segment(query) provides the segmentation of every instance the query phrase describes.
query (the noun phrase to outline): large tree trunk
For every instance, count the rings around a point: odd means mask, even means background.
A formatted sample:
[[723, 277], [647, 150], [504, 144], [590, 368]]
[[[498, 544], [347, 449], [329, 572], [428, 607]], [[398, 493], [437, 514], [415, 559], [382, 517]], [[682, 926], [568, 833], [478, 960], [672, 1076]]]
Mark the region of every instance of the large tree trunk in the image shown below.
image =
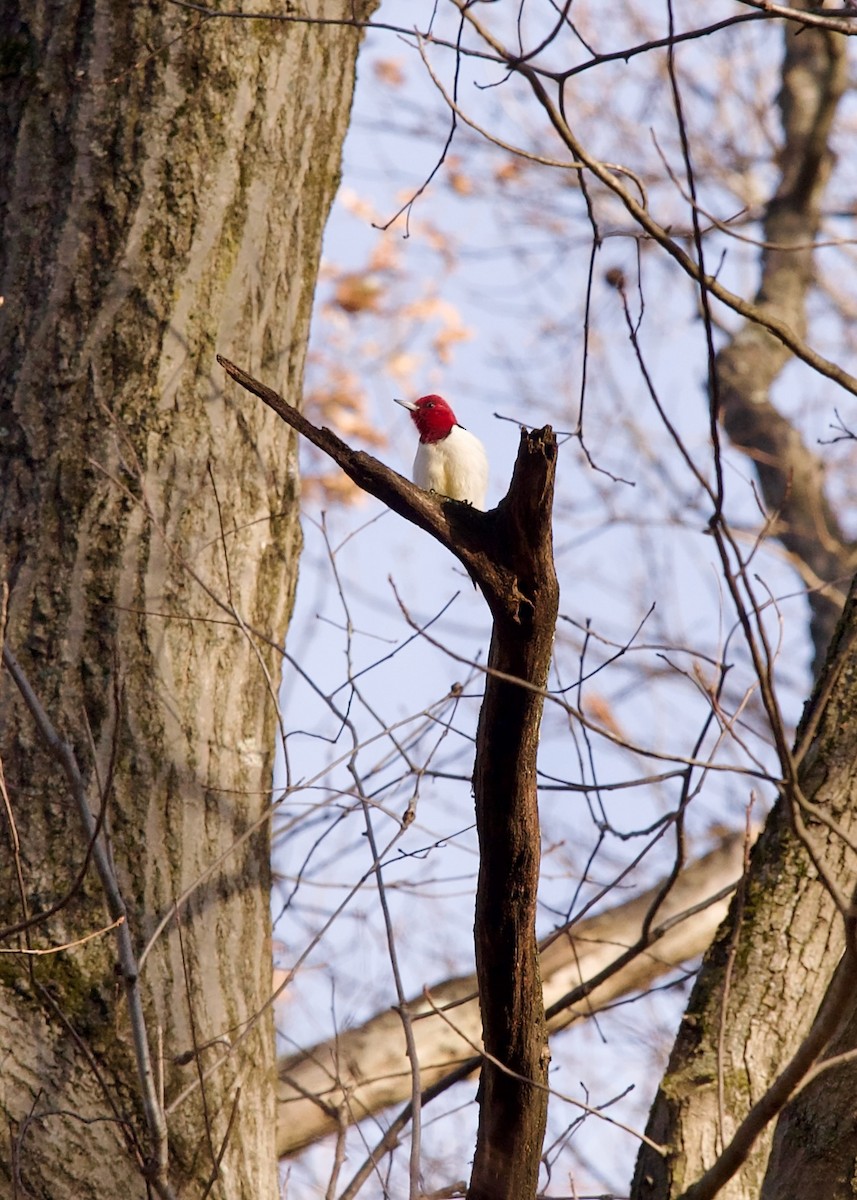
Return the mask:
[[[761, 1200], [788, 1200], [792, 1196], [811, 1195], [827, 1200], [853, 1200], [855, 1164], [857, 1160], [857, 1130], [854, 1118], [854, 1098], [857, 1087], [857, 1061], [852, 1059], [830, 1068], [822, 1067], [818, 1076], [807, 1085], [784, 1110], [775, 1130], [770, 1159], [760, 1195]], [[857, 1009], [825, 1051], [825, 1061], [839, 1055], [853, 1054], [857, 1045]]]
[[[0, 542], [8, 594], [7, 639], [49, 716], [75, 752], [93, 812], [105, 802], [115, 868], [138, 956], [176, 900], [192, 889], [145, 957], [141, 985], [157, 1087], [164, 1088], [171, 1185], [222, 1176], [213, 1194], [260, 1199], [277, 1195], [269, 905], [268, 823], [279, 654], [292, 603], [299, 543], [294, 439], [265, 407], [225, 396], [213, 352], [234, 350], [298, 402], [321, 233], [337, 180], [359, 35], [354, 27], [204, 19], [166, 4], [20, 2], [5, 5], [3, 99], [0, 108], [0, 249], [5, 306], [0, 358], [2, 409]], [[151, 1151], [111, 932], [76, 948], [40, 958], [0, 958], [0, 1060], [3, 1064], [1, 1177], [50, 1199], [146, 1195], [142, 1172]], [[92, 866], [75, 888], [88, 847], [64, 777], [47, 754], [7, 674], [2, 681], [2, 747], [7, 792], [0, 857], [0, 926], [15, 925], [71, 896], [53, 916], [13, 936], [5, 945], [59, 946], [107, 925], [100, 882]], [[366, 15], [372, 4], [322, 0], [312, 8], [321, 17]]]
[[[647, 1134], [666, 1151], [642, 1145], [633, 1186], [634, 1200], [662, 1200], [687, 1193], [695, 1197], [717, 1195], [725, 1200], [759, 1200], [760, 1195], [799, 1195], [801, 1190], [787, 1183], [784, 1192], [770, 1179], [764, 1193], [761, 1191], [775, 1130], [771, 1121], [835, 1031], [837, 1022], [854, 1013], [854, 955], [843, 961], [851, 977], [844, 996], [836, 973], [846, 943], [845, 923], [831, 893], [836, 888], [847, 907], [855, 886], [855, 857], [851, 848], [857, 838], [857, 581], [853, 585], [815, 692], [797, 735], [798, 788], [785, 788], [754, 851], [745, 886], [732, 906], [729, 918], [705, 959], [650, 1117]], [[781, 1189], [794, 1147], [779, 1145], [778, 1185]], [[713, 1168], [728, 1161], [729, 1169], [718, 1179]], [[834, 1109], [842, 1096], [827, 1089]], [[829, 1128], [835, 1121], [829, 1107], [825, 1119]], [[778, 1081], [780, 1094], [777, 1098], [768, 1091]], [[821, 1121], [816, 1091], [816, 1121]]]

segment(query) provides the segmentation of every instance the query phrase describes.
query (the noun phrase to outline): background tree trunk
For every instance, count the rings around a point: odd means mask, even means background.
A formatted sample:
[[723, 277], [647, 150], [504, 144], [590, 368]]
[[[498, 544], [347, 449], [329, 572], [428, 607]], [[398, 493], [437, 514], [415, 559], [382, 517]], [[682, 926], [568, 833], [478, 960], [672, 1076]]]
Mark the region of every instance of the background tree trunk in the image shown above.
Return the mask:
[[[765, 502], [774, 519], [773, 529], [807, 588], [815, 673], [821, 669], [855, 564], [855, 550], [831, 502], [822, 461], [793, 424], [772, 402], [771, 390], [792, 356], [786, 347], [758, 324], [747, 320], [716, 356], [716, 375], [721, 418], [732, 443], [754, 461]], [[814, 245], [821, 227], [822, 207], [834, 160], [831, 136], [837, 109], [848, 85], [847, 39], [839, 33], [785, 24], [782, 84], [778, 98], [783, 131], [778, 188], [767, 206], [759, 285], [754, 301], [759, 310], [784, 320], [801, 338], [806, 336], [808, 302], [814, 281]]]
[[[28, 0], [5, 10], [0, 145], [0, 239], [5, 319], [0, 346], [2, 417], [0, 541], [9, 600], [5, 635], [58, 730], [76, 751], [94, 811], [105, 801], [113, 855], [138, 953], [185, 890], [193, 892], [151, 947], [142, 975], [148, 1027], [165, 1095], [173, 1182], [206, 1181], [219, 1169], [225, 1196], [276, 1196], [273, 1034], [271, 1016], [268, 814], [280, 646], [292, 605], [299, 541], [294, 438], [265, 407], [224, 395], [213, 352], [234, 349], [298, 403], [321, 234], [338, 178], [340, 149], [349, 114], [358, 31], [347, 27], [209, 20], [167, 5], [59, 4]], [[112, 934], [39, 960], [0, 959], [0, 1050], [4, 1074], [2, 1177], [53, 1199], [147, 1192], [139, 1171], [146, 1151], [125, 1007], [115, 978]], [[64, 780], [45, 752], [6, 674], [2, 681], [2, 747], [7, 798], [0, 864], [0, 923], [9, 926], [72, 897], [11, 945], [57, 946], [104, 927], [106, 909], [94, 871], [75, 887], [87, 847]], [[366, 16], [372, 4], [330, 0], [314, 5], [317, 17]]]

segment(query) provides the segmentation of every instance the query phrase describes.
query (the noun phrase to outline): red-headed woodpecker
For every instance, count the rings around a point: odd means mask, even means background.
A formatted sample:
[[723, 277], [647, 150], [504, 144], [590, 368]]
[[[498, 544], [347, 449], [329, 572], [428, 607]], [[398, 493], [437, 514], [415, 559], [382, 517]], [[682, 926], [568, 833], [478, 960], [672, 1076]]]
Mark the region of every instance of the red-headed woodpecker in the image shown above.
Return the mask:
[[413, 467], [413, 480], [421, 488], [449, 498], [470, 503], [475, 509], [484, 510], [488, 478], [488, 460], [482, 443], [472, 434], [459, 424], [449, 404], [440, 396], [432, 394], [423, 397], [413, 403], [403, 400], [395, 401], [408, 409], [420, 435], [420, 440]]

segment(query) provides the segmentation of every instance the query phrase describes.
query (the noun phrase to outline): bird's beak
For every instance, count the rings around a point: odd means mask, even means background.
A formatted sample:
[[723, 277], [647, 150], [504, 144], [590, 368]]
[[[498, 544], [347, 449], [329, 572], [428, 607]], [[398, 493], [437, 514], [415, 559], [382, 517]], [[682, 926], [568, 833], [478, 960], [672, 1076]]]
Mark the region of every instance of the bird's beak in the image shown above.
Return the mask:
[[394, 398], [394, 402], [398, 403], [410, 411], [413, 412], [417, 411], [417, 405], [411, 402], [402, 399]]

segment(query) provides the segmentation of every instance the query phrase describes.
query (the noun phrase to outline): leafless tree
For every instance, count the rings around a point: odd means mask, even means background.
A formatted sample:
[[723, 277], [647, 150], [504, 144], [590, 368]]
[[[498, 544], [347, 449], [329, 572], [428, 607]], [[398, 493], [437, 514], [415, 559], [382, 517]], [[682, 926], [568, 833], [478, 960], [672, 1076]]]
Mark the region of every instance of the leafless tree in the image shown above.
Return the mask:
[[[275, 1160], [316, 1145], [316, 1183], [295, 1169], [289, 1188], [342, 1197], [577, 1195], [578, 1132], [593, 1127], [640, 1145], [633, 1194], [736, 1197], [788, 1195], [795, 1179], [847, 1195], [853, 1136], [841, 1114], [853, 1050], [853, 552], [843, 495], [801, 412], [777, 391], [781, 375], [824, 397], [857, 395], [842, 340], [854, 303], [842, 276], [849, 37], [857, 26], [848, 9], [746, 3], [651, 7], [459, 1], [400, 16], [329, 0], [305, 12], [221, 11], [180, 3], [55, 15], [36, 3], [10, 13], [3, 137], [3, 950], [1, 1019], [10, 1195], [276, 1195]], [[522, 413], [560, 427], [560, 470], [575, 460], [599, 526], [640, 536], [642, 573], [666, 593], [656, 572], [658, 523], [702, 540], [718, 568], [725, 630], [692, 640], [639, 596], [639, 621], [621, 636], [584, 612], [565, 555], [567, 499], [558, 499], [556, 575], [550, 527], [557, 440], [550, 429], [521, 432], [518, 466], [506, 497], [487, 515], [425, 494], [298, 411], [321, 233], [336, 181], [361, 33], [406, 50], [408, 71], [433, 89], [445, 124], [434, 166], [377, 235], [371, 270], [328, 274], [330, 311], [341, 320], [309, 412], [375, 447], [381, 442], [352, 393], [360, 373], [343, 349], [359, 321], [392, 332], [382, 368], [407, 377], [408, 326], [385, 295], [403, 228], [452, 265], [454, 245], [422, 221], [423, 207], [438, 188], [466, 196], [489, 160], [497, 193], [520, 186], [512, 217], [500, 218], [547, 236], [558, 259], [570, 239], [585, 267], [551, 288], [544, 346], [573, 312], [581, 353], [573, 374], [561, 366], [547, 413], [521, 379]], [[362, 635], [352, 615], [360, 587], [381, 604], [382, 581], [365, 551], [358, 577], [348, 578], [348, 555], [367, 530], [336, 544], [320, 521], [331, 591], [340, 606], [344, 672], [333, 686], [312, 677], [303, 645], [287, 643], [299, 545], [295, 428], [355, 483], [451, 551], [478, 585], [494, 624], [488, 661], [432, 614], [387, 590], [399, 634], [367, 663], [360, 660]], [[593, 1063], [576, 1070], [574, 1032], [616, 1019], [628, 1000], [682, 987], [733, 898], [701, 969], [646, 1130], [623, 1109], [624, 1088], [587, 1090]], [[422, 862], [469, 855], [463, 888], [476, 897], [475, 974], [465, 959], [427, 978], [429, 957], [417, 969], [405, 933], [427, 940], [445, 909]], [[680, 403], [701, 414], [698, 439], [655, 363], [651, 326], [674, 319], [667, 291], [693, 303], [697, 376]], [[806, 596], [815, 658], [815, 686], [795, 735], [785, 696], [794, 681], [778, 554]], [[350, 975], [386, 963], [375, 1013], [347, 1028], [305, 985], [320, 960], [340, 998]], [[418, 645], [465, 680], [430, 701], [407, 676], [406, 653]], [[464, 335], [460, 318], [428, 291], [409, 319], [442, 322], [432, 347], [441, 360]], [[737, 826], [706, 856], [697, 850], [708, 795], [732, 797]], [[283, 715], [280, 673], [325, 715], [323, 732]], [[420, 793], [451, 788], [456, 822], [424, 819]], [[458, 1087], [479, 1075], [478, 1122], [456, 1120]], [[349, 958], [347, 920], [378, 938], [363, 966]], [[270, 829], [277, 844], [272, 987]], [[304, 989], [314, 1016], [308, 1038], [292, 1013]], [[475, 746], [476, 835], [464, 817]], [[273, 1010], [287, 1046], [274, 1087]], [[311, 769], [296, 748], [312, 740], [322, 747]], [[280, 749], [282, 787], [271, 791], [273, 747]], [[775, 800], [761, 836], [759, 795]], [[380, 703], [371, 684], [393, 665]], [[623, 820], [616, 796], [641, 807]]]

